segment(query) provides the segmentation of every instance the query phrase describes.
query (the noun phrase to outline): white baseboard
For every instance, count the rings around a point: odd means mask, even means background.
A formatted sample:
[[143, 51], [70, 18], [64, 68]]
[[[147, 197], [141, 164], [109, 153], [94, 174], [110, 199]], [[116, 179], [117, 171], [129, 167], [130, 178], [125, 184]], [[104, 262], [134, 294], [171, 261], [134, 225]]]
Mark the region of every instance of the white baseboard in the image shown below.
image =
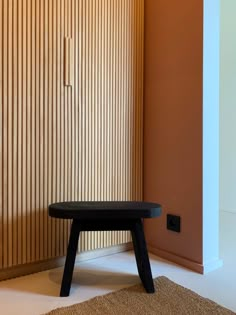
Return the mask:
[[203, 266], [203, 274], [206, 274], [219, 268], [223, 266], [223, 261], [219, 259], [213, 259], [213, 260], [205, 262]]
[[[59, 257], [51, 259], [32, 263], [22, 265], [14, 266], [9, 268], [1, 269], [0, 272], [0, 281], [18, 277], [51, 269], [59, 267], [64, 266], [65, 262], [65, 257]], [[131, 242], [122, 244], [109, 247], [80, 253], [76, 257], [75, 263], [109, 255], [117, 253], [132, 250], [133, 246]]]
[[222, 260], [216, 259], [215, 260], [204, 263], [204, 265], [187, 259], [172, 253], [150, 246], [148, 246], [148, 248], [149, 252], [154, 254], [160, 257], [180, 265], [197, 272], [201, 274], [205, 274], [209, 272], [217, 269], [221, 267], [223, 264]]

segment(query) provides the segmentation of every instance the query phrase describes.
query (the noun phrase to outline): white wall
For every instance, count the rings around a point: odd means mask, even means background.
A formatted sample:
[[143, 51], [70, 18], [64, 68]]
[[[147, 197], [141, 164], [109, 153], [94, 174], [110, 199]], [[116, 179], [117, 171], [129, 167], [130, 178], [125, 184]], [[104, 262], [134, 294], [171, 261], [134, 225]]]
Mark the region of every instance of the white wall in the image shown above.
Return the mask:
[[219, 64], [220, 58], [219, 54], [220, 36], [220, 0], [204, 0], [204, 15], [203, 32], [204, 36], [203, 45], [203, 258], [204, 274], [221, 266], [222, 263], [219, 259], [219, 178]]
[[228, 211], [236, 213], [236, 38], [235, 34], [236, 26], [235, 14], [236, 12], [236, 0], [221, 0], [221, 19], [220, 60], [221, 64], [220, 65], [220, 209], [223, 211]]

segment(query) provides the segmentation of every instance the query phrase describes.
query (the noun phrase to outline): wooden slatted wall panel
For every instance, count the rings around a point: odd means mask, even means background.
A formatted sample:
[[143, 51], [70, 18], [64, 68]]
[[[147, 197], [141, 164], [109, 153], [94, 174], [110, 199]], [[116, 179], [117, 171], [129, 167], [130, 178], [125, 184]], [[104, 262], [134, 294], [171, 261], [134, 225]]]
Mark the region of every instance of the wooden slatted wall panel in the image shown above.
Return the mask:
[[[47, 213], [48, 204], [56, 201], [71, 200], [142, 200], [142, 126], [143, 70], [143, 0], [0, 0], [0, 7], [0, 191], [0, 268], [4, 268], [64, 255], [67, 244], [70, 222], [50, 219]], [[129, 232], [93, 232], [82, 233], [79, 248], [82, 251], [128, 242], [130, 238]], [[71, 68], [71, 86], [64, 86], [64, 37], [71, 38], [72, 45]]]

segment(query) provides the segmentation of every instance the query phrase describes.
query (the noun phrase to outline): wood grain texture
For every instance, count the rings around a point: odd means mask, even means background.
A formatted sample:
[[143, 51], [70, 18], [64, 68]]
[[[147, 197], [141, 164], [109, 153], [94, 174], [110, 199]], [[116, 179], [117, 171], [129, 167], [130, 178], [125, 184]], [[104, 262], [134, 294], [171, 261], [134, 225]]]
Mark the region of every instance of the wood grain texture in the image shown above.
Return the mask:
[[[0, 269], [41, 261], [65, 255], [71, 222], [48, 218], [47, 207], [51, 202], [70, 200], [142, 200], [142, 168], [143, 48], [143, 0], [106, 0], [102, 1], [90, 0], [0, 0], [0, 7], [0, 146]], [[129, 232], [90, 232], [82, 234], [79, 246], [80, 252], [130, 242]], [[64, 43], [66, 37], [71, 38], [69, 72], [70, 86], [64, 85]]]

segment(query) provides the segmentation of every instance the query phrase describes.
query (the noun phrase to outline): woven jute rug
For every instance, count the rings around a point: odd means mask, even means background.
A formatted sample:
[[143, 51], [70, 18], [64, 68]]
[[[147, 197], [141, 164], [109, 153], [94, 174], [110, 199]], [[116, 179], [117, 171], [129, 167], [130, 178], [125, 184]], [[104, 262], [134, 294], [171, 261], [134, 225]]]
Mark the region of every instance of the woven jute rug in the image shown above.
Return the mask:
[[139, 315], [151, 315], [164, 314], [162, 315], [177, 314], [179, 315], [186, 314], [192, 315], [197, 314], [201, 315], [220, 314], [227, 315], [236, 314], [210, 300], [202, 297], [188, 289], [176, 284], [165, 277], [160, 277], [154, 280], [156, 292], [153, 294], [147, 294], [144, 290], [141, 284], [110, 293], [102, 296], [99, 296], [85, 302], [66, 307], [56, 309], [48, 313], [47, 315], [114, 315], [128, 315], [132, 314]]

